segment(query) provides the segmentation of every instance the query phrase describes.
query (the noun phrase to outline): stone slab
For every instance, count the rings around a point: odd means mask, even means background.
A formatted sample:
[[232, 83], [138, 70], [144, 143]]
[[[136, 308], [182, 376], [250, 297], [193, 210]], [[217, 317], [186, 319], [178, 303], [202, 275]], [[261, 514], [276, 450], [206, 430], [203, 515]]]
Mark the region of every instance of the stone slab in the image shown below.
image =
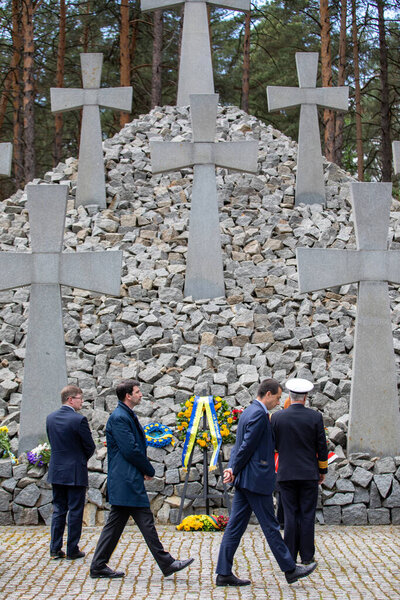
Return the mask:
[[12, 160], [12, 143], [0, 143], [0, 176], [10, 176], [11, 172]]

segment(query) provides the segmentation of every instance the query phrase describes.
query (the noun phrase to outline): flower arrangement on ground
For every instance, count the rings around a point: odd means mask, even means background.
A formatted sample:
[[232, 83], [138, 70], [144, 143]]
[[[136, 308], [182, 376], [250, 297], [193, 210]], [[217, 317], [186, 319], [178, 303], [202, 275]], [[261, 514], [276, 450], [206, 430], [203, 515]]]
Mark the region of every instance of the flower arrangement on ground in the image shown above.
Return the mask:
[[[218, 396], [213, 396], [213, 401], [222, 438], [222, 443], [234, 443], [235, 439], [235, 433], [231, 427], [236, 424], [243, 409], [231, 409], [226, 401]], [[194, 395], [185, 402], [181, 404], [181, 409], [177, 415], [177, 421], [178, 439], [185, 440], [186, 435], [193, 407], [194, 399]], [[196, 443], [201, 447], [210, 447], [211, 443], [211, 435], [209, 430], [202, 431], [200, 426], [196, 439]]]
[[225, 529], [228, 522], [229, 518], [223, 515], [208, 515], [202, 514], [200, 515], [190, 515], [183, 519], [181, 523], [176, 526], [177, 530], [190, 531], [221, 531]]
[[9, 436], [9, 431], [7, 426], [0, 426], [0, 458], [10, 458], [13, 464], [18, 464], [18, 460], [15, 456], [11, 451]]
[[41, 467], [49, 464], [51, 455], [51, 449], [50, 445], [46, 442], [42, 443], [35, 448], [27, 453], [27, 459], [30, 464], [30, 468], [34, 466]]

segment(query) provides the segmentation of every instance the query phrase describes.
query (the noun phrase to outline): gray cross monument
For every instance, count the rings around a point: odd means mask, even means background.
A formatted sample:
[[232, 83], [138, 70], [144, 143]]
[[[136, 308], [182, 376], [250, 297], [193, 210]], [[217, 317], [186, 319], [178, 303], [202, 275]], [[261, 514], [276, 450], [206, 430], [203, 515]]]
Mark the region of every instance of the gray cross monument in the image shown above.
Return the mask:
[[318, 52], [299, 52], [295, 54], [299, 84], [299, 88], [272, 86], [267, 87], [268, 106], [270, 111], [294, 107], [300, 105], [300, 114], [298, 148], [295, 204], [303, 203], [307, 204], [318, 203], [325, 204], [325, 195], [323, 165], [318, 118], [317, 105], [344, 111], [348, 110], [348, 87], [334, 87], [316, 88], [318, 64]]
[[306, 248], [297, 248], [297, 254], [300, 292], [309, 292], [351, 283], [358, 282], [358, 294], [350, 407], [350, 418], [348, 438], [348, 453], [367, 452], [381, 456], [398, 456], [400, 452], [400, 429], [399, 404], [388, 289], [388, 282], [400, 284], [400, 252], [387, 250], [387, 246], [392, 187], [390, 183], [352, 183], [351, 190], [357, 245], [357, 250]]
[[[141, 8], [143, 12], [170, 8], [183, 3], [185, 4], [182, 36], [177, 101], [178, 106], [190, 105], [190, 94], [214, 94], [214, 88], [210, 35], [206, 1], [202, 0], [141, 0]], [[250, 0], [208, 0], [209, 4], [241, 11], [250, 11]]]
[[394, 141], [392, 144], [393, 159], [394, 165], [394, 170], [395, 174], [399, 174], [400, 172], [400, 141]]
[[102, 208], [106, 208], [106, 197], [101, 125], [99, 106], [126, 111], [130, 111], [132, 106], [132, 87], [100, 88], [101, 74], [103, 57], [102, 53], [84, 53], [80, 55], [82, 72], [83, 89], [77, 88], [68, 89], [58, 88], [51, 88], [51, 112], [64, 112], [83, 107], [78, 174], [76, 197], [76, 205], [84, 205], [95, 204]]
[[19, 453], [30, 450], [46, 438], [45, 421], [47, 414], [57, 409], [60, 403], [60, 391], [67, 383], [67, 376], [60, 284], [112, 295], [119, 295], [122, 258], [122, 251], [94, 252], [62, 252], [68, 185], [35, 185], [29, 184], [27, 188], [28, 197], [27, 204], [29, 215], [32, 253], [0, 253], [0, 291], [30, 285], [29, 321], [26, 346], [19, 440]]
[[150, 142], [152, 169], [154, 174], [194, 166], [194, 177], [191, 202], [189, 234], [184, 295], [199, 299], [212, 298], [225, 295], [215, 170], [216, 166], [240, 171], [257, 172], [257, 163], [258, 141], [253, 141], [215, 143], [216, 123], [218, 100], [218, 94], [210, 95], [190, 95], [193, 142]]
[[12, 143], [0, 143], [0, 176], [10, 176], [11, 172], [12, 156]]

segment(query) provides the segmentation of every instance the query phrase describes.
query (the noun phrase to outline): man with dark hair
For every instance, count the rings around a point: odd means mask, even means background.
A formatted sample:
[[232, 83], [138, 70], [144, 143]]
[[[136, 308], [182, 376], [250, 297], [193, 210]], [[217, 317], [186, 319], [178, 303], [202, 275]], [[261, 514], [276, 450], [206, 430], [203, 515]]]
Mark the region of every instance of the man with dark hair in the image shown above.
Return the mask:
[[267, 379], [260, 384], [257, 397], [249, 407], [240, 416], [235, 444], [230, 457], [229, 466], [224, 472], [224, 483], [234, 483], [236, 489], [230, 518], [221, 543], [216, 571], [217, 575], [216, 582], [217, 586], [241, 586], [251, 584], [249, 580], [240, 579], [232, 573], [233, 558], [242, 536], [245, 531], [251, 515], [254, 511], [272, 552], [285, 576], [288, 583], [293, 583], [299, 579], [308, 575], [315, 569], [316, 563], [305, 566], [296, 564], [291, 555], [280, 534], [279, 525], [274, 514], [272, 494], [275, 484], [274, 443], [268, 411], [278, 406], [282, 391], [280, 384], [275, 379]]
[[176, 560], [164, 549], [158, 537], [143, 480], [151, 480], [156, 472], [146, 456], [146, 437], [133, 409], [140, 403], [142, 397], [139, 381], [127, 380], [117, 386], [116, 391], [119, 402], [117, 407], [108, 420], [106, 428], [108, 459], [108, 470], [107, 491], [111, 509], [107, 522], [102, 531], [96, 547], [90, 569], [91, 578], [116, 578], [125, 576], [123, 572], [111, 570], [107, 565], [130, 516], [134, 519], [160, 569], [166, 577], [189, 566], [195, 559]]
[[308, 393], [315, 386], [307, 380], [298, 378], [289, 380], [286, 385], [290, 395], [291, 403], [286, 410], [275, 413], [272, 417], [271, 421], [275, 436], [275, 446], [279, 453], [279, 464], [277, 477], [279, 484], [284, 513], [284, 539], [293, 557], [295, 561], [299, 552], [302, 564], [309, 564], [314, 561], [315, 547], [314, 542], [315, 518], [318, 496], [318, 486], [324, 479], [328, 464], [328, 451], [323, 421], [321, 413], [304, 406]]
[[95, 447], [86, 417], [77, 413], [82, 408], [83, 398], [82, 390], [74, 385], [69, 385], [62, 389], [61, 394], [62, 405], [60, 409], [48, 415], [46, 423], [47, 433], [51, 448], [51, 455], [48, 473], [48, 482], [52, 484], [53, 496], [53, 512], [51, 526], [51, 533], [50, 554], [53, 559], [65, 558], [65, 553], [62, 549], [63, 535], [68, 514], [67, 558], [71, 560], [84, 557], [85, 553], [79, 550], [78, 546], [81, 534], [86, 490], [88, 483], [87, 461], [94, 453]]

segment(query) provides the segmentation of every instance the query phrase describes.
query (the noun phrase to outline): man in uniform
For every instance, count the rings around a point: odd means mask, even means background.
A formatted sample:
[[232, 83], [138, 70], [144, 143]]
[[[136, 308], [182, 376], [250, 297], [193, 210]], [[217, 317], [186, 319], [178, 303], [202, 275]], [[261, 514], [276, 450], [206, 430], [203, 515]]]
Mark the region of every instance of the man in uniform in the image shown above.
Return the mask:
[[318, 486], [323, 482], [328, 465], [328, 452], [326, 438], [322, 416], [320, 412], [305, 407], [306, 396], [314, 387], [312, 383], [304, 379], [297, 378], [288, 380], [286, 387], [289, 391], [291, 403], [286, 410], [279, 411], [272, 415], [271, 422], [275, 436], [275, 446], [279, 454], [279, 464], [277, 476], [284, 512], [284, 539], [295, 561], [299, 553], [302, 563], [307, 565], [314, 561], [315, 549], [314, 541], [315, 521], [315, 515], [318, 497]]

